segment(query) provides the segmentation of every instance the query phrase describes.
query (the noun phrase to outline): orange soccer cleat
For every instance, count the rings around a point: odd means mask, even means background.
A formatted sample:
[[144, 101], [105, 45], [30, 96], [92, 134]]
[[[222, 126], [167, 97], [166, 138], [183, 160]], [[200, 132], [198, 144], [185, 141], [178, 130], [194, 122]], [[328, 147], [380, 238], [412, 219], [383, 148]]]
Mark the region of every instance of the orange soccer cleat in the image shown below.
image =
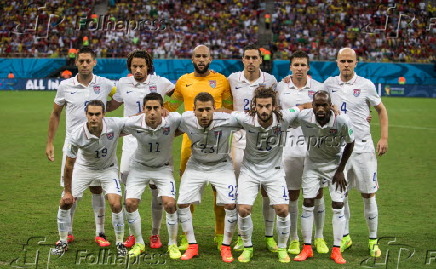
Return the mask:
[[301, 250], [300, 254], [295, 257], [294, 260], [295, 261], [302, 261], [307, 260], [307, 258], [313, 257], [313, 250], [311, 245], [304, 245], [302, 250]]

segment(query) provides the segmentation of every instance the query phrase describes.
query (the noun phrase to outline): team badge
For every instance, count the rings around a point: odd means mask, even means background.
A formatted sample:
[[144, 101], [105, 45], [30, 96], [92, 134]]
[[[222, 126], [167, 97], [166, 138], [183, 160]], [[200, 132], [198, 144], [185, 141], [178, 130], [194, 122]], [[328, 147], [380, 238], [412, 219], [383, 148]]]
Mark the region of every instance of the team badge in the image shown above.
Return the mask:
[[330, 134], [336, 134], [337, 133], [337, 129], [330, 129]]
[[317, 91], [309, 90], [308, 92], [308, 96], [309, 98], [313, 98], [313, 96], [316, 92]]
[[170, 132], [170, 127], [164, 127], [163, 129], [163, 133], [164, 135], [168, 135]]
[[216, 80], [209, 80], [209, 84], [211, 88], [216, 88]]
[[360, 89], [353, 89], [353, 94], [356, 98], [357, 97], [360, 95], [361, 91]]
[[274, 127], [273, 130], [273, 134], [275, 135], [279, 135], [281, 133], [281, 129], [278, 125], [277, 127]]
[[215, 136], [216, 138], [220, 138], [222, 134], [222, 130], [218, 130], [220, 131], [214, 131]]
[[95, 94], [99, 94], [100, 92], [100, 86], [98, 85], [94, 85], [93, 88]]
[[114, 138], [114, 134], [112, 131], [111, 133], [107, 133], [106, 135], [108, 140], [112, 140]]
[[156, 93], [157, 91], [157, 86], [156, 85], [153, 85], [149, 86], [149, 89], [151, 93]]

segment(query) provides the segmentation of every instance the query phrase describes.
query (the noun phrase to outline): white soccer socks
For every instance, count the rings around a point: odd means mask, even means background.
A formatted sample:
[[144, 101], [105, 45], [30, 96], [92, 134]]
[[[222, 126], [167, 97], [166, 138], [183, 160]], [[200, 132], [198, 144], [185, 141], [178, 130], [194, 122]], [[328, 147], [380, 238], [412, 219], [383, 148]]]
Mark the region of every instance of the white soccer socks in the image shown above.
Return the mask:
[[278, 243], [278, 248], [285, 249], [287, 248], [287, 243], [289, 238], [290, 230], [290, 218], [289, 214], [285, 217], [283, 217], [277, 216], [277, 228], [278, 240], [277, 245]]
[[315, 238], [325, 238], [323, 237], [323, 233], [325, 214], [325, 208], [324, 197], [319, 198], [321, 199], [315, 199], [314, 212], [315, 235], [314, 239]]
[[345, 221], [344, 209], [343, 208], [341, 209], [333, 209], [332, 223], [333, 227], [333, 240], [334, 238], [333, 244], [334, 246], [339, 247], [341, 246], [341, 240], [343, 236], [343, 233]]
[[186, 233], [186, 237], [189, 244], [196, 244], [197, 242], [195, 238], [195, 236], [192, 223], [192, 214], [189, 207], [181, 209], [179, 208], [177, 211], [179, 219], [183, 232]]
[[273, 235], [274, 225], [274, 221], [276, 217], [276, 214], [274, 208], [270, 205], [270, 201], [269, 197], [262, 197], [263, 199], [263, 213], [265, 225], [265, 236], [268, 237], [272, 237]]
[[151, 189], [152, 195], [152, 201], [151, 205], [152, 209], [152, 235], [157, 235], [159, 234], [163, 216], [163, 208], [161, 200], [162, 199], [158, 197], [158, 189]]
[[112, 223], [114, 230], [116, 239], [116, 243], [123, 243], [124, 229], [124, 214], [122, 209], [119, 213], [112, 213]]
[[378, 218], [378, 210], [375, 196], [368, 198], [363, 198], [364, 204], [364, 214], [369, 230], [369, 238], [373, 239], [377, 238]]
[[294, 201], [290, 201], [289, 206], [290, 226], [290, 236], [291, 240], [299, 240], [297, 229], [298, 227], [298, 216], [299, 212], [298, 205], [298, 199]]
[[312, 235], [314, 218], [313, 210], [314, 212], [314, 207], [307, 207], [303, 205], [302, 210], [303, 208], [303, 211], [301, 215], [301, 228], [302, 232], [303, 240], [305, 244], [311, 244], [312, 242]]
[[127, 214], [127, 218], [129, 225], [130, 230], [132, 231], [135, 238], [136, 243], [139, 243], [144, 244], [143, 237], [142, 239], [141, 221], [141, 217], [138, 210], [134, 210], [136, 211], [129, 213], [128, 211]]
[[71, 225], [71, 214], [70, 210], [72, 209], [64, 210], [60, 208], [58, 210], [57, 218], [58, 230], [60, 238], [60, 242], [61, 241], [65, 243], [67, 242], [67, 239], [69, 228]]
[[92, 207], [94, 212], [95, 222], [96, 232], [96, 236], [100, 236], [100, 233], [105, 233], [104, 225], [105, 223], [105, 198], [103, 194], [104, 193], [98, 194], [96, 194], [92, 193]]
[[178, 216], [176, 211], [175, 213], [171, 214], [170, 213], [166, 213], [166, 223], [168, 232], [169, 242], [168, 246], [169, 245], [177, 244], [178, 223]]
[[238, 216], [238, 225], [239, 231], [244, 242], [244, 247], [252, 247], [252, 240], [253, 224], [252, 220], [251, 215], [245, 216], [247, 217], [241, 217], [239, 214]]
[[232, 210], [229, 210], [225, 209], [225, 213], [226, 213], [225, 217], [224, 230], [223, 242], [222, 243], [226, 245], [230, 245], [232, 241], [233, 234], [237, 225], [238, 217], [237, 210], [236, 208]]

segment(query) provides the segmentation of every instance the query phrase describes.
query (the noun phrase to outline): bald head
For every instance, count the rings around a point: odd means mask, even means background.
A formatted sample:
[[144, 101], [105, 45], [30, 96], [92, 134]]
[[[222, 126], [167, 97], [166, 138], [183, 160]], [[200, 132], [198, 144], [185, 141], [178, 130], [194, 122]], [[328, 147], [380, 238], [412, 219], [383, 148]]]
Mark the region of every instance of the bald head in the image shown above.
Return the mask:
[[205, 52], [210, 55], [210, 49], [205, 45], [200, 45], [196, 46], [193, 50], [193, 58], [195, 54], [200, 52], [201, 53], [203, 54]]
[[356, 67], [357, 63], [357, 56], [354, 50], [350, 48], [341, 48], [338, 53], [336, 62], [340, 72], [340, 77], [343, 82], [347, 82], [353, 78], [354, 74], [354, 68]]
[[194, 66], [194, 71], [196, 76], [207, 76], [209, 73], [209, 65], [212, 60], [210, 53], [210, 49], [207, 46], [203, 45], [198, 45], [193, 51], [192, 58], [192, 62]]

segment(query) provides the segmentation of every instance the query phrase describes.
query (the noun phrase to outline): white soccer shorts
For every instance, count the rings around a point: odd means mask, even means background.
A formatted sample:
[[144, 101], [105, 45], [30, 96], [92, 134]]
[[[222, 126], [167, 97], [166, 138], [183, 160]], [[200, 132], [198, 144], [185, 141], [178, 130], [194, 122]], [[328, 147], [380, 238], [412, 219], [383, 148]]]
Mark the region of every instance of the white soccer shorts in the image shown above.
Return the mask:
[[217, 194], [216, 201], [216, 205], [234, 204], [236, 203], [237, 193], [237, 188], [236, 179], [231, 162], [224, 162], [210, 167], [210, 169], [199, 169], [195, 162], [189, 160], [185, 171], [182, 177], [179, 192], [179, 196], [177, 202], [179, 204], [201, 203], [202, 194], [205, 186], [209, 183], [214, 186]]
[[[64, 176], [66, 161], [66, 143], [63, 148], [63, 152], [61, 168], [60, 186], [63, 187], [64, 187]], [[89, 186], [101, 186], [101, 184], [100, 182], [95, 180], [94, 182], [93, 180]]]
[[377, 177], [377, 162], [375, 152], [355, 153], [353, 152], [348, 161], [344, 172], [348, 182], [348, 189], [356, 188], [359, 192], [364, 193], [376, 193], [379, 187]]
[[171, 165], [167, 165], [157, 168], [153, 168], [142, 165], [143, 164], [131, 163], [129, 175], [126, 184], [126, 199], [131, 198], [140, 199], [147, 186], [149, 185], [151, 180], [153, 181], [154, 185], [156, 185], [158, 189], [158, 196], [161, 197], [163, 196], [175, 198], [176, 192], [175, 180], [174, 180], [172, 167]]
[[76, 166], [73, 170], [72, 179], [72, 193], [73, 197], [82, 197], [84, 192], [90, 185], [94, 181], [99, 181], [101, 184], [101, 186], [106, 194], [113, 194], [122, 195], [120, 183], [118, 177], [118, 169], [115, 167], [110, 167], [106, 169], [100, 170], [96, 170], [84, 169]]
[[302, 178], [304, 167], [304, 163], [305, 157], [285, 157], [284, 155], [283, 161], [284, 165], [285, 177], [288, 190], [300, 190], [301, 188], [302, 182]]

